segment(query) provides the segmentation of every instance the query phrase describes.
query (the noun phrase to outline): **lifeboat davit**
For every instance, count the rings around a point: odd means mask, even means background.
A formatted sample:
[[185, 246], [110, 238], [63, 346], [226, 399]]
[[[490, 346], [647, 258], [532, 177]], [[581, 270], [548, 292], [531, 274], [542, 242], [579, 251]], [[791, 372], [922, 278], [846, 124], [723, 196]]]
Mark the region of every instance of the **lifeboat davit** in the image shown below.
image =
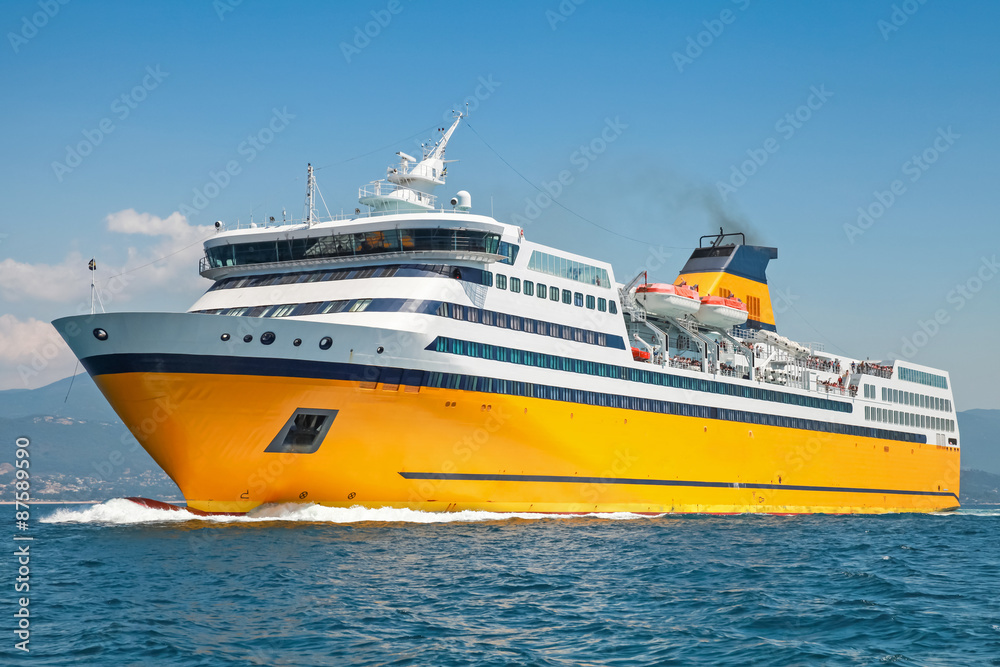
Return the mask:
[[701, 304], [696, 290], [688, 286], [656, 283], [652, 284], [647, 284], [638, 285], [635, 291], [636, 300], [641, 304], [648, 313], [660, 317], [680, 317], [686, 315], [691, 315], [699, 311]]
[[701, 305], [695, 317], [700, 322], [710, 327], [725, 329], [745, 323], [748, 318], [748, 311], [746, 305], [737, 298], [729, 298], [717, 296], [707, 295], [701, 298]]

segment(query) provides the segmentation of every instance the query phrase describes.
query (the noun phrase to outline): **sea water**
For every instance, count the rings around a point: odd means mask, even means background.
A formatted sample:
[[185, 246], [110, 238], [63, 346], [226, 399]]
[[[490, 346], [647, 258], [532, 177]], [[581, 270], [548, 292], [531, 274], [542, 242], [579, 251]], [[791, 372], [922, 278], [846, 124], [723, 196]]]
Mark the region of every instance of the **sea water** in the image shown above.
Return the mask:
[[[390, 509], [336, 509], [308, 506], [272, 507], [256, 516], [201, 518], [115, 500], [96, 506], [31, 510], [30, 653], [14, 649], [16, 620], [7, 612], [0, 663], [43, 665], [717, 665], [869, 664], [936, 665], [1000, 664], [1000, 511], [967, 509], [939, 515], [827, 516], [640, 516], [620, 514], [568, 517], [471, 512], [436, 514]], [[5, 609], [16, 610], [16, 558], [7, 557]]]

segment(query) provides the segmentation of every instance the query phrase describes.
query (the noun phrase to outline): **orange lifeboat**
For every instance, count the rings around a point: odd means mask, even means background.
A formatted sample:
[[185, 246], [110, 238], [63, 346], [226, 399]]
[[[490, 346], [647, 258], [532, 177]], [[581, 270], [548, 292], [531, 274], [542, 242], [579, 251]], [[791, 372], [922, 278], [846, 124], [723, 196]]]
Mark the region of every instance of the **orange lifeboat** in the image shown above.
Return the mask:
[[635, 290], [636, 299], [648, 313], [660, 317], [679, 317], [696, 313], [701, 305], [697, 290], [689, 286], [657, 283], [647, 283], [638, 286]]
[[708, 295], [701, 298], [701, 305], [695, 317], [702, 323], [710, 327], [725, 329], [737, 325], [745, 323], [748, 318], [748, 310], [746, 305], [737, 298]]
[[632, 356], [635, 361], [649, 361], [651, 357], [650, 352], [635, 347], [631, 347]]

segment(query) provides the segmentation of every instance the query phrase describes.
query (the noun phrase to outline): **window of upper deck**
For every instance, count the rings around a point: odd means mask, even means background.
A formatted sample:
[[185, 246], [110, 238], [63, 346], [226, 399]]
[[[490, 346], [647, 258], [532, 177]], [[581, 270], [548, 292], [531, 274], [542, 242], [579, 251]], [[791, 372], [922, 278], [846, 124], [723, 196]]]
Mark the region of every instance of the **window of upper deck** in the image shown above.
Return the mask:
[[363, 256], [393, 252], [426, 251], [461, 251], [484, 252], [503, 256], [500, 263], [511, 264], [515, 262], [519, 246], [501, 240], [498, 234], [478, 230], [458, 229], [422, 228], [418, 229], [393, 229], [347, 234], [331, 234], [326, 236], [249, 242], [214, 246], [206, 249], [206, 261], [209, 268], [352, 256]]
[[495, 284], [497, 289], [505, 290], [507, 287], [507, 276], [500, 274], [496, 274], [496, 279]]
[[514, 293], [520, 293], [521, 289], [521, 279], [514, 277], [510, 277], [510, 291]]
[[528, 269], [551, 275], [601, 287], [610, 287], [610, 280], [606, 269], [535, 250], [529, 259]]
[[523, 291], [524, 295], [529, 296], [533, 296], [534, 292], [534, 283], [528, 279], [523, 282]]

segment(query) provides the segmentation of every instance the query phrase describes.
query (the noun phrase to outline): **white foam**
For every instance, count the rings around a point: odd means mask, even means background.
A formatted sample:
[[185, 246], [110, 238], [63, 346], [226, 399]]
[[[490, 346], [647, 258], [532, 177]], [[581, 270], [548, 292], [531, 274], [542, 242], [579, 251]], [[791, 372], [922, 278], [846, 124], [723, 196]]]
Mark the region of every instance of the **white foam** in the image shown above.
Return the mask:
[[186, 511], [175, 511], [149, 508], [129, 500], [117, 498], [98, 505], [90, 506], [82, 509], [72, 508], [62, 508], [41, 519], [41, 523], [63, 524], [70, 523], [95, 523], [121, 525], [166, 522], [183, 522], [198, 518]]
[[83, 509], [59, 509], [41, 520], [42, 523], [63, 524], [100, 524], [123, 525], [196, 521], [220, 523], [252, 523], [274, 521], [334, 523], [340, 524], [366, 522], [389, 523], [440, 523], [506, 521], [512, 519], [538, 520], [545, 519], [577, 519], [582, 516], [610, 520], [630, 520], [648, 518], [647, 516], [629, 513], [597, 513], [582, 515], [527, 513], [505, 513], [481, 511], [467, 511], [443, 513], [418, 511], [402, 508], [368, 508], [357, 506], [346, 508], [327, 507], [314, 504], [288, 504], [261, 506], [245, 516], [199, 516], [183, 510], [178, 511], [148, 508], [126, 499], [113, 499], [101, 504]]
[[976, 516], [991, 517], [1000, 516], [1000, 508], [960, 508], [952, 512], [942, 513], [937, 513], [938, 516], [946, 516], [950, 515], [955, 516]]

